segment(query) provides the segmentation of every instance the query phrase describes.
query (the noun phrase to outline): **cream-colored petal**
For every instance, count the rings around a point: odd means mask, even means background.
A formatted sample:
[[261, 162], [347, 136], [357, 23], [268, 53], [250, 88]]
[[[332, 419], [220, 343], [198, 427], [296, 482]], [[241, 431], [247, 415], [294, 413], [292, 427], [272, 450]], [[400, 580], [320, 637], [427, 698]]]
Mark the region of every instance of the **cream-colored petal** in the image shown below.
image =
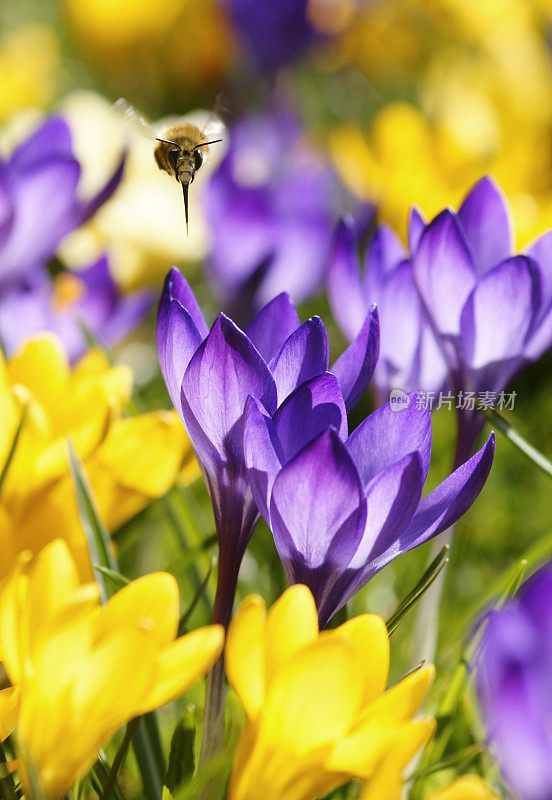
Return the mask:
[[273, 605], [267, 615], [265, 627], [265, 648], [266, 658], [265, 662], [267, 686], [296, 653], [318, 637], [318, 618], [314, 599], [309, 589], [305, 585], [298, 584], [288, 588]]
[[229, 627], [225, 652], [226, 670], [229, 682], [236, 692], [248, 716], [253, 719], [258, 713], [265, 698], [265, 660], [264, 633], [266, 614], [265, 603], [259, 595], [251, 595], [242, 602]]
[[152, 686], [147, 693], [141, 713], [145, 713], [170, 702], [179, 696], [210, 670], [221, 653], [224, 645], [224, 628], [218, 624], [197, 629], [175, 641], [163, 649], [156, 659], [157, 669]]
[[179, 614], [179, 592], [175, 578], [167, 572], [157, 572], [138, 578], [127, 585], [110, 598], [97, 622], [95, 637], [98, 641], [104, 636], [120, 627], [136, 625], [141, 625], [153, 635], [159, 649], [173, 641], [177, 633]]

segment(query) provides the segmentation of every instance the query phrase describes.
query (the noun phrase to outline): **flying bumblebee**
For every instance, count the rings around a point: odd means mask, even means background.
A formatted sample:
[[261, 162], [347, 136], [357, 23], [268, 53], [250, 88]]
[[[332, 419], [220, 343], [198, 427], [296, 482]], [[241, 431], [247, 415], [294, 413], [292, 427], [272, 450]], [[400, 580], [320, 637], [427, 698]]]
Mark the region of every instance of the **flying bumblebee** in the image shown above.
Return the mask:
[[154, 157], [158, 167], [176, 179], [182, 186], [185, 210], [186, 228], [188, 232], [188, 193], [190, 185], [209, 154], [209, 146], [222, 141], [222, 138], [212, 138], [223, 127], [221, 123], [215, 125], [210, 121], [201, 129], [187, 120], [173, 121], [158, 132], [154, 132], [151, 128], [124, 99], [120, 99], [115, 105], [118, 111], [122, 112], [126, 122], [138, 123], [142, 131], [147, 131], [151, 138], [155, 140]]

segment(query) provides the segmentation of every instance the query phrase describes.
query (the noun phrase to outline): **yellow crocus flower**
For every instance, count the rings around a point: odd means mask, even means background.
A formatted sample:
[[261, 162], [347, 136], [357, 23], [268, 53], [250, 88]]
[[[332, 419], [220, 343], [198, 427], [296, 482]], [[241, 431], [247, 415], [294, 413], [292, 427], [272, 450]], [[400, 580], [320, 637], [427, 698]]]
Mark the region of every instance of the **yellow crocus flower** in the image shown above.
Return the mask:
[[487, 784], [483, 779], [475, 775], [466, 775], [456, 779], [449, 785], [436, 791], [429, 796], [426, 800], [498, 800], [498, 797]]
[[0, 596], [0, 653], [12, 687], [0, 693], [0, 730], [5, 737], [17, 716], [16, 734], [23, 784], [28, 787], [28, 767], [31, 763], [49, 800], [63, 797], [74, 781], [91, 767], [99, 749], [128, 720], [174, 700], [209, 670], [222, 650], [224, 635], [221, 625], [203, 627], [177, 639], [179, 599], [176, 581], [169, 573], [155, 573], [137, 579], [116, 593], [102, 609], [96, 583], [81, 585], [76, 566], [65, 541], [58, 539], [46, 546], [33, 560], [28, 552], [21, 555]]
[[366, 784], [366, 798], [384, 800], [398, 798], [401, 785], [401, 772], [411, 758], [426, 742], [433, 732], [433, 722], [413, 719], [426, 695], [434, 676], [433, 666], [421, 667], [385, 693], [389, 667], [389, 641], [385, 624], [377, 615], [362, 615], [333, 630], [320, 633], [314, 600], [307, 586], [295, 585], [286, 591], [267, 614], [263, 600], [254, 594], [243, 602], [229, 628], [226, 652], [227, 675], [245, 710], [247, 718], [235, 759], [228, 792], [228, 800], [313, 800], [354, 778]]
[[156, 498], [165, 494], [180, 474], [183, 463], [187, 465], [186, 479], [193, 480], [199, 473], [189, 441], [174, 412], [159, 411], [130, 417], [122, 416], [132, 391], [132, 377], [129, 368], [110, 366], [102, 352], [91, 350], [72, 370], [59, 340], [53, 334], [43, 334], [29, 340], [20, 352], [6, 362], [0, 357], [0, 411], [2, 422], [0, 433], [0, 470], [5, 463], [23, 412], [25, 416], [16, 449], [0, 494], [0, 543], [4, 545], [0, 569], [0, 579], [10, 570], [16, 553], [25, 550], [34, 552], [62, 534], [77, 562], [81, 578], [92, 579], [90, 561], [68, 467], [67, 442], [68, 437], [84, 464], [92, 486], [99, 513], [109, 530], [113, 531]]

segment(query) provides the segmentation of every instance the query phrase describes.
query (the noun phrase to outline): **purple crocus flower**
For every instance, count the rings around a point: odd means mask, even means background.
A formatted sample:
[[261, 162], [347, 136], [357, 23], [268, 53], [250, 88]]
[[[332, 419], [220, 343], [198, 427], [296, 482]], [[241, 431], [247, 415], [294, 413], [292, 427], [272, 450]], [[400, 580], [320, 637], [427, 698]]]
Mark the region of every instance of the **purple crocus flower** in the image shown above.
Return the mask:
[[[212, 499], [219, 544], [219, 573], [214, 618], [225, 625], [229, 622], [239, 567], [259, 512], [251, 494], [243, 450], [243, 416], [246, 400], [251, 395], [270, 417], [301, 384], [327, 372], [329, 355], [326, 330], [320, 318], [314, 317], [301, 325], [296, 311], [287, 295], [280, 294], [263, 308], [244, 333], [224, 314], [219, 315], [209, 330], [192, 291], [179, 271], [173, 268], [167, 277], [159, 306], [157, 340], [161, 369], [171, 398], [184, 423], [192, 442]], [[377, 360], [379, 333], [377, 315], [374, 309], [369, 312], [359, 336], [332, 367], [333, 379], [339, 382], [345, 407], [352, 408], [370, 381]]]
[[253, 497], [273, 533], [276, 545], [290, 583], [305, 583], [314, 594], [322, 627], [377, 572], [398, 556], [438, 535], [459, 519], [477, 498], [488, 476], [494, 453], [494, 433], [490, 436], [485, 446], [422, 500], [422, 491], [429, 469], [431, 445], [431, 419], [429, 410], [417, 407], [415, 394], [409, 396], [410, 403], [398, 412], [387, 403], [370, 415], [352, 434], [348, 436], [347, 417], [339, 382], [329, 372], [299, 386], [271, 417], [258, 398], [248, 397], [244, 420], [244, 451]]
[[251, 116], [238, 122], [231, 130], [229, 150], [210, 180], [205, 192], [206, 214], [210, 222], [213, 238], [209, 269], [212, 280], [223, 297], [232, 304], [233, 313], [260, 307], [283, 290], [289, 292], [296, 302], [302, 302], [319, 288], [323, 279], [332, 232], [338, 189], [336, 177], [322, 159], [304, 140], [298, 122], [288, 114]]
[[[428, 392], [438, 392], [445, 387], [447, 379], [447, 366], [436, 341], [419, 297], [406, 251], [398, 237], [390, 227], [383, 225], [378, 227], [366, 251], [365, 268], [361, 269], [358, 238], [351, 218], [345, 218], [339, 224], [335, 234], [327, 277], [328, 294], [334, 317], [350, 341], [356, 336], [370, 303], [377, 303], [380, 318], [381, 332], [381, 351], [374, 378], [380, 400], [385, 403], [393, 390]], [[424, 224], [418, 212], [413, 208], [409, 228], [409, 238], [413, 251]]]
[[59, 336], [72, 363], [79, 359], [87, 349], [88, 344], [83, 328], [89, 331], [98, 342], [106, 347], [116, 344], [136, 327], [153, 303], [153, 294], [148, 290], [122, 295], [110, 272], [107, 257], [104, 256], [91, 266], [77, 273], [63, 272], [52, 282], [44, 271], [36, 270], [27, 281], [19, 283], [10, 291], [0, 292], [0, 341], [8, 355], [18, 349], [24, 339], [43, 330], [51, 330]]
[[[407, 388], [423, 391], [436, 390], [444, 377], [443, 362], [448, 373], [447, 384], [458, 398], [463, 396], [466, 404], [457, 411], [459, 426], [455, 464], [462, 463], [472, 452], [485, 420], [477, 407], [481, 395], [495, 397], [518, 371], [539, 357], [552, 344], [552, 232], [548, 232], [534, 243], [524, 255], [513, 255], [510, 213], [500, 188], [491, 177], [484, 177], [469, 191], [457, 214], [446, 208], [427, 225], [417, 211], [413, 212], [410, 227], [410, 257], [406, 262], [395, 238], [384, 228], [373, 243], [364, 284], [351, 255], [345, 227], [338, 234], [338, 245], [330, 273], [330, 295], [336, 316], [345, 326], [345, 308], [355, 321], [365, 297], [380, 300], [382, 321], [383, 378], [379, 377], [385, 389], [388, 371], [393, 379], [402, 375]], [[413, 363], [412, 374], [408, 373], [408, 363]], [[438, 350], [430, 339], [430, 328]], [[468, 393], [472, 393], [473, 401], [467, 401]]]
[[[552, 239], [549, 233], [540, 238], [524, 255], [512, 255], [513, 237], [508, 206], [499, 186], [490, 177], [483, 177], [468, 194], [456, 214], [448, 208], [423, 228], [412, 258], [414, 279], [423, 305], [448, 368], [454, 392], [497, 393], [505, 388], [512, 377], [525, 366], [538, 358], [552, 344]], [[484, 416], [476, 409], [460, 409], [457, 460], [471, 452], [484, 423]]]
[[225, 0], [225, 4], [232, 22], [252, 55], [260, 70], [266, 73], [272, 73], [281, 66], [295, 59], [306, 51], [315, 37], [315, 32], [307, 17], [307, 8], [309, 0], [266, 0], [260, 3], [256, 0]]
[[536, 574], [525, 586], [519, 597], [489, 615], [477, 671], [477, 685], [484, 721], [488, 731], [490, 742], [505, 777], [521, 800], [550, 800], [552, 796], [552, 731], [549, 723], [552, 718], [552, 567], [548, 566]]
[[98, 194], [86, 201], [79, 199], [77, 189], [81, 167], [72, 153], [70, 128], [61, 117], [51, 117], [27, 139], [18, 146], [7, 161], [0, 161], [0, 287], [2, 291], [29, 277], [28, 271], [41, 266], [54, 255], [59, 244], [68, 233], [89, 219], [111, 195], [120, 181], [124, 166], [124, 155], [112, 176]]

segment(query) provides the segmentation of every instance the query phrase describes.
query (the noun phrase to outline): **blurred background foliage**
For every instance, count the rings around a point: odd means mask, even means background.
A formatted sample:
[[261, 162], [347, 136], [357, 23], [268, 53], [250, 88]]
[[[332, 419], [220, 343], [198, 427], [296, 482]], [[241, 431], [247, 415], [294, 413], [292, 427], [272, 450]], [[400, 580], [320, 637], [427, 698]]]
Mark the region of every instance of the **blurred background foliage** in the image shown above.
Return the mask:
[[[552, 2], [541, 0], [310, 0], [304, 10], [308, 31], [284, 64], [261, 66], [243, 25], [235, 24], [229, 1], [203, 0], [0, 0], [0, 103], [1, 143], [6, 153], [46, 113], [60, 109], [69, 119], [82, 168], [81, 187], [84, 194], [101, 185], [116, 163], [126, 137], [109, 110], [122, 95], [149, 119], [196, 111], [205, 120], [218, 97], [231, 142], [232, 122], [248, 113], [287, 108], [301, 121], [301, 134], [345, 184], [340, 206], [358, 210], [360, 202], [376, 204], [378, 217], [405, 234], [408, 209], [415, 202], [429, 217], [446, 205], [456, 206], [467, 189], [486, 171], [497, 177], [511, 202], [519, 248], [552, 225]], [[125, 290], [148, 284], [158, 291], [164, 275], [173, 262], [184, 271], [211, 321], [221, 304], [203, 267], [212, 243], [209, 214], [202, 213], [203, 174], [192, 191], [190, 237], [185, 237], [181, 199], [172, 183], [155, 169], [149, 141], [134, 140], [122, 185], [91, 222], [62, 242], [59, 257], [76, 269], [107, 248], [117, 280]], [[499, 434], [494, 467], [481, 498], [459, 524], [446, 580], [437, 666], [437, 697], [448, 681], [488, 589], [530, 549], [540, 545], [539, 561], [552, 553], [552, 508], [549, 479]], [[187, 487], [176, 485], [167, 496], [152, 503], [114, 533], [121, 569], [129, 577], [160, 568], [171, 571], [178, 578], [185, 606], [202, 583], [216, 550], [212, 511], [201, 479]], [[515, 407], [509, 420], [544, 453], [552, 454], [552, 355], [548, 355], [514, 381]], [[141, 411], [170, 407], [157, 364], [153, 310], [133, 336], [109, 355], [117, 363], [129, 364], [134, 372], [134, 407]], [[349, 603], [349, 615], [370, 609], [387, 618], [422, 574], [429, 553], [425, 546], [391, 564]], [[240, 574], [239, 596], [259, 591], [269, 605], [285, 588], [284, 574], [266, 526], [259, 522]], [[435, 412], [433, 457], [428, 490], [446, 475], [452, 459], [455, 425], [453, 411]], [[393, 634], [393, 679], [413, 666], [414, 613]], [[321, 285], [319, 293], [302, 307], [302, 318], [320, 312], [328, 326], [334, 355], [346, 342], [333, 322]], [[190, 617], [190, 627], [209, 622], [214, 590], [214, 578]], [[354, 427], [375, 405], [368, 395], [351, 420]], [[180, 711], [168, 710], [162, 734], [168, 739]], [[213, 157], [215, 169], [229, 141]], [[199, 700], [201, 689], [195, 688], [186, 700]], [[457, 741], [467, 744], [460, 729]]]

